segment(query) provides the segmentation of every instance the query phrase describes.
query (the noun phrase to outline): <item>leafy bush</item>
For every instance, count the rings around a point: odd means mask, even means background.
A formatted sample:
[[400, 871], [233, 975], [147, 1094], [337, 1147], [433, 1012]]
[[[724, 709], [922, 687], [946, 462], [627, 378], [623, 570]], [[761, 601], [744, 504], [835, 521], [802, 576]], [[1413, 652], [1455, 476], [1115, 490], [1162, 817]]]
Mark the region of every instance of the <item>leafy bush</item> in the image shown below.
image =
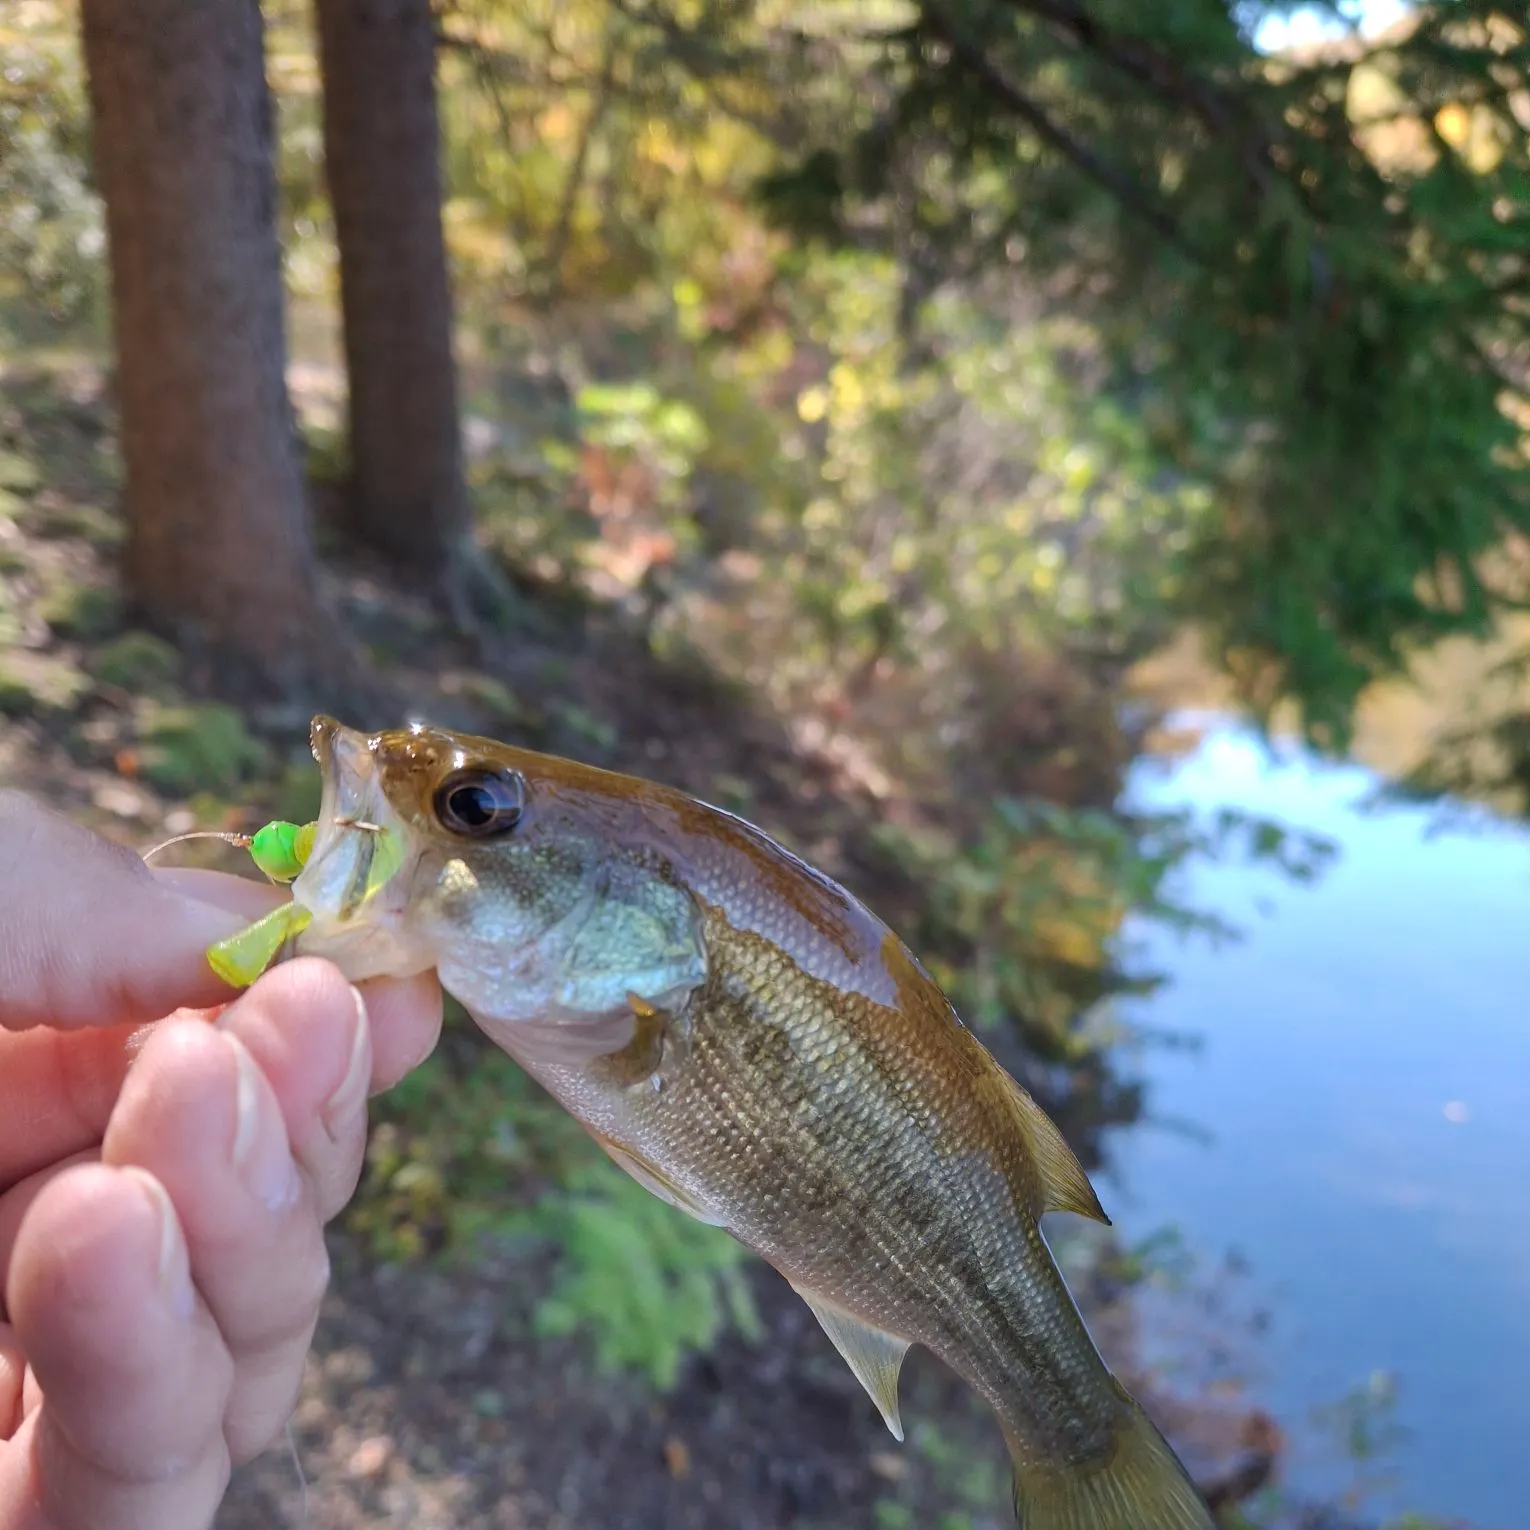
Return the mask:
[[956, 846], [942, 834], [917, 835], [888, 825], [880, 831], [880, 844], [927, 892], [916, 940], [929, 953], [928, 964], [966, 1018], [980, 1028], [1016, 1022], [1032, 1045], [1051, 1057], [1077, 1056], [1100, 1045], [1081, 1028], [1092, 1005], [1113, 992], [1151, 988], [1158, 976], [1123, 968], [1119, 937], [1129, 914], [1216, 939], [1232, 938], [1237, 932], [1217, 916], [1183, 905], [1173, 894], [1173, 874], [1193, 857], [1240, 853], [1304, 882], [1316, 876], [1336, 851], [1329, 841], [1227, 808], [1200, 822], [1188, 810], [1131, 818], [1094, 809], [1068, 809], [1046, 801], [999, 798], [972, 840]]
[[179, 795], [199, 791], [232, 791], [269, 768], [270, 755], [233, 708], [217, 703], [164, 704], [150, 700], [139, 704], [136, 729], [141, 743], [141, 769], [146, 778], [162, 789]]
[[454, 1009], [447, 1046], [380, 1103], [381, 1124], [372, 1132], [364, 1191], [349, 1214], [349, 1224], [382, 1258], [472, 1258], [488, 1240], [532, 1258], [541, 1250], [555, 1259], [554, 1279], [533, 1313], [536, 1331], [547, 1336], [588, 1335], [601, 1366], [639, 1370], [658, 1389], [673, 1387], [686, 1355], [710, 1347], [726, 1324], [757, 1337], [758, 1321], [743, 1274], [749, 1255], [724, 1232], [697, 1223], [652, 1196], [611, 1164], [578, 1125], [502, 1053], [482, 1045], [463, 1046], [465, 1021]]
[[180, 656], [173, 646], [155, 635], [137, 630], [127, 632], [101, 648], [95, 656], [93, 667], [97, 681], [140, 695], [161, 696], [174, 685], [180, 671]]
[[[0, 289], [0, 327], [11, 328], [40, 313], [57, 322], [86, 315], [104, 296], [104, 232], [101, 211], [87, 176], [88, 115], [78, 47], [68, 17], [36, 6], [20, 8], [14, 22], [8, 13], [0, 44], [5, 50], [5, 67], [0, 73]], [[26, 297], [26, 306], [3, 300]]]
[[561, 1270], [552, 1290], [538, 1305], [537, 1331], [552, 1336], [590, 1332], [602, 1366], [638, 1368], [660, 1390], [671, 1389], [689, 1352], [709, 1349], [726, 1323], [756, 1342], [763, 1334], [742, 1270], [749, 1256], [732, 1238], [667, 1206], [608, 1162], [592, 1162], [571, 1177], [560, 1192], [543, 1197], [526, 1225], [555, 1241], [561, 1252]]

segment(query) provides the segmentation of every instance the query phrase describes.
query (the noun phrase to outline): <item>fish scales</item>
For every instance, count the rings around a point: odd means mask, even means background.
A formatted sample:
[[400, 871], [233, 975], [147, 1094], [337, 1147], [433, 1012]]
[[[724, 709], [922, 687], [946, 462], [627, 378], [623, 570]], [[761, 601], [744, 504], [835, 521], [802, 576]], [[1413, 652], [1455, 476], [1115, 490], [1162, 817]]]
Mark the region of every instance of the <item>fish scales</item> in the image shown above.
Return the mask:
[[[1171, 1449], [1103, 1363], [1052, 1259], [1038, 1221], [1047, 1208], [1103, 1217], [1086, 1177], [1054, 1127], [971, 1033], [916, 958], [858, 900], [743, 821], [660, 786], [425, 726], [368, 737], [318, 718], [313, 737], [326, 788], [313, 850], [293, 893], [311, 918], [298, 947], [334, 958], [352, 978], [431, 967], [491, 1038], [521, 1061], [639, 1183], [697, 1217], [724, 1227], [780, 1271], [805, 1299], [898, 1435], [897, 1372], [908, 1345], [919, 1342], [941, 1356], [995, 1407], [1010, 1449], [1022, 1530], [1213, 1530], [1212, 1518]], [[371, 835], [386, 849], [387, 878], [373, 877]]]
[[[1012, 1136], [983, 1099], [946, 1082], [951, 1050], [972, 1039], [946, 1005], [928, 1023], [909, 1026], [898, 1013], [808, 976], [771, 939], [736, 929], [715, 911], [706, 930], [713, 970], [676, 1024], [669, 1054], [653, 1068], [625, 1054], [587, 1069], [533, 1068], [552, 1094], [601, 1134], [663, 1164], [668, 1178], [799, 1288], [831, 1294], [854, 1315], [945, 1355], [965, 1351], [975, 1363], [972, 1381], [1035, 1448], [1089, 1456], [1107, 1443], [1117, 1404], [1102, 1366], [1069, 1362], [1069, 1347], [1091, 1343], [1060, 1280], [1044, 1278], [1051, 1254], [999, 1171], [977, 1176], [970, 1169]], [[1030, 1383], [1019, 1399], [1012, 1398], [1017, 1367]], [[1020, 1184], [1033, 1177], [1025, 1163], [1013, 1163]], [[977, 1065], [958, 1054], [968, 1075]]]

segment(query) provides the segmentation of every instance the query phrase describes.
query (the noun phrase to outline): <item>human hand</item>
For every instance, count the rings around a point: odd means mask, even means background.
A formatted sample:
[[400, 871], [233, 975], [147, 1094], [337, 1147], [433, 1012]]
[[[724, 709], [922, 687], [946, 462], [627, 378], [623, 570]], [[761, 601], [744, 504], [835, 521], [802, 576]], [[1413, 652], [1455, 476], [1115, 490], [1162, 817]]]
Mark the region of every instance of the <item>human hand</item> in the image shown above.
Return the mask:
[[257, 918], [284, 895], [247, 879], [204, 872], [152, 872], [136, 857], [14, 793], [0, 792], [0, 1519], [0, 1530], [207, 1530], [234, 1464], [258, 1454], [280, 1434], [295, 1400], [329, 1270], [322, 1228], [353, 1193], [364, 1159], [367, 1093], [390, 1086], [431, 1051], [440, 1030], [441, 998], [434, 976], [350, 987], [331, 964], [309, 958], [282, 964], [235, 1000], [205, 964], [205, 948]]

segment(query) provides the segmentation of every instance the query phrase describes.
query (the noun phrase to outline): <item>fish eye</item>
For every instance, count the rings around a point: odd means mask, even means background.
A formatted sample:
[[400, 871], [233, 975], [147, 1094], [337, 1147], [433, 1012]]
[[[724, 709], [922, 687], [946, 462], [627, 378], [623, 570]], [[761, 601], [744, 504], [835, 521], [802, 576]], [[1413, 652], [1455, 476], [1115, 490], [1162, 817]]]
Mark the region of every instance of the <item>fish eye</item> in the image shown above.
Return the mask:
[[524, 782], [518, 773], [506, 770], [472, 768], [455, 772], [444, 781], [435, 793], [434, 807], [437, 818], [447, 830], [465, 837], [480, 839], [506, 834], [514, 829], [520, 820], [524, 805]]

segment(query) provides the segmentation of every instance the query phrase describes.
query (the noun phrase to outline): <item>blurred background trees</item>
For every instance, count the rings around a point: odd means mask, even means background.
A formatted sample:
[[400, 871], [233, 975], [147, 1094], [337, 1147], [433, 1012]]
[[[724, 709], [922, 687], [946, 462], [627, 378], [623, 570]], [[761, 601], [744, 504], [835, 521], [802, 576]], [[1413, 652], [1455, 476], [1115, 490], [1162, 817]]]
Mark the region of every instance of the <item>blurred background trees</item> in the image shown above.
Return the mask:
[[[529, 411], [489, 404], [500, 430], [536, 437], [566, 404], [583, 400], [581, 473], [618, 455], [593, 440], [618, 415], [645, 472], [657, 546], [735, 542], [796, 561], [807, 602], [825, 559], [855, 562], [857, 595], [819, 616], [859, 687], [952, 582], [947, 539], [999, 538], [992, 589], [1047, 569], [1095, 615], [1120, 570], [1093, 571], [1132, 543], [1132, 607], [1193, 620], [1244, 695], [1262, 709], [1292, 699], [1315, 737], [1342, 743], [1361, 689], [1452, 633], [1483, 637], [1525, 598], [1526, 37], [1501, 6], [1461, 0], [1414, 12], [1382, 37], [1266, 57], [1253, 38], [1273, 6], [881, 0], [805, 7], [740, 0], [597, 0], [543, 7], [530, 0], [326, 0], [317, 6], [324, 177], [286, 156], [284, 239], [295, 262], [311, 197], [334, 222], [350, 401], [344, 519], [355, 537], [443, 586], [468, 536], [440, 203], [443, 192], [465, 323], [526, 357], [556, 327]], [[181, 250], [194, 205], [154, 201], [161, 160], [189, 177], [175, 127], [134, 155], [136, 179], [112, 168], [118, 135], [109, 61], [125, 49], [103, 1], [84, 7], [98, 87], [98, 166], [117, 253], [129, 491], [138, 528], [160, 516], [170, 447], [163, 417], [141, 419], [134, 397], [217, 398], [217, 387], [130, 381], [161, 346], [131, 325], [152, 290], [133, 283], [135, 227]], [[131, 583], [157, 621], [195, 597], [252, 656], [301, 640], [276, 607], [308, 603], [301, 525], [290, 482], [261, 493], [271, 621], [236, 638], [244, 555], [184, 579], [160, 541], [135, 533]], [[262, 150], [200, 135], [211, 173], [250, 177], [237, 245], [255, 259]], [[1050, 474], [1015, 434], [1050, 386], [1078, 413]], [[212, 542], [225, 546], [256, 476], [239, 493], [195, 491]], [[268, 244], [262, 340], [246, 344], [231, 305], [221, 326], [233, 351], [275, 365]], [[251, 113], [259, 96], [252, 36], [243, 56], [215, 61]], [[583, 331], [601, 303], [646, 352], [644, 363]], [[230, 463], [256, 447], [215, 442], [250, 419], [186, 432], [183, 443]], [[269, 4], [282, 52], [313, 23], [299, 7]], [[313, 104], [315, 80], [280, 92], [290, 136]], [[147, 81], [172, 116], [177, 77], [167, 64]], [[1032, 340], [1055, 380], [1013, 372]], [[1102, 494], [1097, 456], [1134, 458]], [[210, 66], [168, 56], [214, 100]], [[984, 604], [1004, 625], [1022, 602], [1014, 589]], [[832, 509], [802, 468], [832, 468]], [[959, 359], [991, 348], [964, 390]], [[263, 423], [265, 461], [281, 459], [275, 426]], [[436, 71], [445, 89], [444, 145], [432, 86]], [[216, 365], [224, 392], [242, 369]], [[214, 255], [184, 247], [188, 270]]]
[[222, 652], [239, 667], [285, 687], [309, 682], [314, 674], [319, 593], [295, 424], [286, 390], [281, 260], [277, 237], [272, 106], [265, 86], [262, 23], [256, 0], [224, 0], [205, 6], [90, 0], [79, 11], [93, 122], [94, 170], [106, 208], [128, 531], [123, 568], [127, 596], [150, 622], [185, 641]]
[[[1387, 763], [1425, 792], [1445, 787], [1530, 811], [1530, 558], [1527, 554], [1530, 40], [1514, 7], [1467, 0], [1409, 9], [1391, 26], [1272, 52], [1268, 24], [1304, 7], [1214, 0], [575, 0], [13, 0], [0, 21], [0, 771], [140, 844], [198, 825], [240, 827], [313, 809], [302, 710], [316, 699], [377, 723], [412, 713], [670, 780], [746, 814], [873, 899], [1093, 1161], [1096, 1130], [1138, 1108], [1104, 1063], [1100, 1002], [1153, 984], [1120, 936], [1130, 915], [1217, 933], [1217, 919], [1175, 901], [1175, 868], [1236, 845], [1305, 879], [1324, 851], [1269, 824], [1122, 811], [1121, 775], [1154, 718], [1141, 677], [1188, 633], [1211, 662], [1189, 689], [1305, 728], [1336, 752], [1388, 682], [1422, 676], [1441, 699], [1433, 750], [1398, 749]], [[756, 1331], [733, 1247], [668, 1221], [560, 1130], [515, 1071], [453, 1026], [442, 1054], [387, 1107], [352, 1236], [398, 1259], [535, 1244], [516, 1271], [546, 1336], [593, 1328], [599, 1351], [664, 1383], [725, 1324]], [[363, 708], [347, 683], [359, 671], [387, 683]], [[520, 598], [478, 601], [483, 575]], [[751, 1371], [737, 1390], [780, 1401]]]
[[1223, 655], [1256, 698], [1295, 697], [1321, 736], [1341, 742], [1360, 687], [1448, 632], [1485, 636], [1495, 615], [1523, 601], [1523, 582], [1483, 561], [1530, 528], [1523, 392], [1530, 358], [1526, 34], [1502, 6], [1459, 2], [1419, 9], [1381, 47], [1342, 46], [1269, 61], [1250, 48], [1251, 6], [923, 0], [877, 40], [849, 142], [815, 146], [768, 185], [790, 226], [843, 242], [877, 240], [928, 284], [1000, 269], [1096, 321], [1111, 367], [1104, 391], [1144, 421], [1166, 468], [1207, 485], [1213, 505], [1185, 553], [1182, 595], [1214, 630]]
[[348, 434], [350, 469], [348, 520], [354, 534], [426, 584], [458, 600], [471, 528], [462, 461], [447, 259], [441, 224], [442, 181], [435, 90], [435, 21], [429, 0], [324, 0], [316, 6], [323, 92], [325, 178], [335, 221], [349, 399]]

